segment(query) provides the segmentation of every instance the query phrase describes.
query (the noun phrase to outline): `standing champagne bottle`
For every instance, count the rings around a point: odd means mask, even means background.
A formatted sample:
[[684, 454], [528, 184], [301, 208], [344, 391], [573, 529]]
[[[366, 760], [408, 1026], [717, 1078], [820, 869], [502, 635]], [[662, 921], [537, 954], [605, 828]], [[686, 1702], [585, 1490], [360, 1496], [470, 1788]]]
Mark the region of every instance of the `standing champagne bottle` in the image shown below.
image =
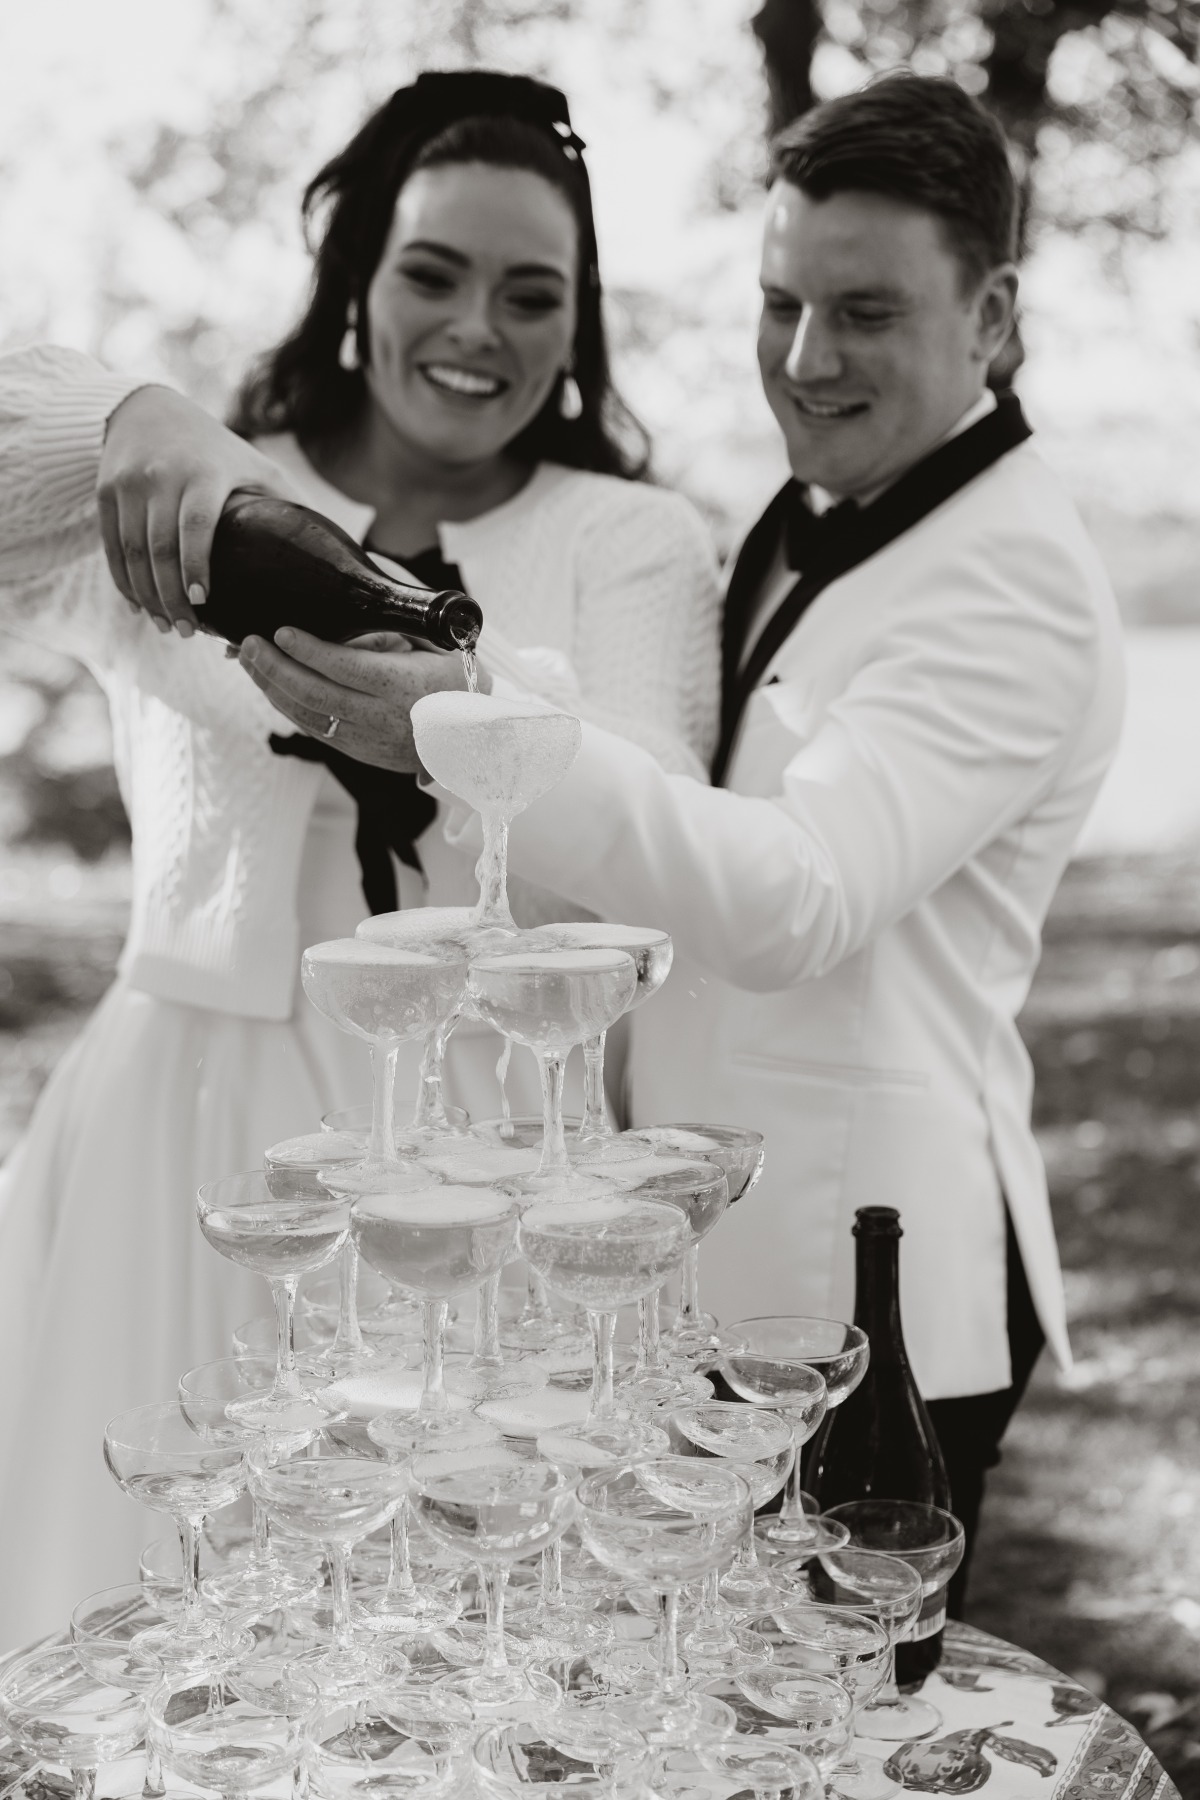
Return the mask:
[[[898, 1211], [887, 1207], [867, 1207], [856, 1212], [856, 1289], [854, 1323], [867, 1332], [871, 1357], [863, 1381], [839, 1408], [831, 1409], [811, 1444], [807, 1484], [822, 1508], [868, 1498], [914, 1501], [949, 1509], [951, 1498], [944, 1462], [932, 1422], [914, 1380], [904, 1345], [899, 1299], [899, 1242], [902, 1232]], [[945, 1603], [944, 1589], [924, 1604], [912, 1637], [896, 1646], [897, 1678], [912, 1682], [931, 1671], [940, 1661]]]
[[300, 504], [252, 493], [236, 493], [227, 501], [217, 525], [211, 549], [209, 594], [205, 603], [195, 609], [200, 627], [237, 645], [250, 634], [272, 641], [278, 629], [288, 625], [330, 642], [343, 642], [369, 632], [392, 631], [423, 640], [442, 650], [472, 650], [481, 630], [482, 614], [477, 603], [457, 590], [436, 591], [394, 578], [381, 570], [349, 535], [326, 517]]

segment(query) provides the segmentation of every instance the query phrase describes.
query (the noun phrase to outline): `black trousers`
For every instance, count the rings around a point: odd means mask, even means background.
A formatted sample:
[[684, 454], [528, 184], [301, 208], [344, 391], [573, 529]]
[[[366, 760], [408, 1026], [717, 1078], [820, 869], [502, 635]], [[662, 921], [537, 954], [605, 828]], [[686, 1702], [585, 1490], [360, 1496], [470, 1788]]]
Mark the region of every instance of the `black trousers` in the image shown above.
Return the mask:
[[964, 1558], [947, 1592], [949, 1616], [962, 1618], [971, 1561], [978, 1530], [987, 1471], [999, 1463], [1002, 1438], [1023, 1395], [1045, 1340], [1034, 1306], [1011, 1220], [1006, 1214], [1007, 1328], [1013, 1377], [1010, 1387], [981, 1395], [927, 1402], [946, 1466], [954, 1512], [964, 1526], [966, 1542]]

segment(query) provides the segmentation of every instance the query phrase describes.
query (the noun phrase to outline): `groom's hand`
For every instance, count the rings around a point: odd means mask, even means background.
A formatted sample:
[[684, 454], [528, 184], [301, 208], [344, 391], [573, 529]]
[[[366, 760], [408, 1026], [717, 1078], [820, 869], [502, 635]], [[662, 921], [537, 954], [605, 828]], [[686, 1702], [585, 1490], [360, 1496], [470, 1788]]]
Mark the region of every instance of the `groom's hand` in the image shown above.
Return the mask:
[[[331, 740], [340, 751], [360, 762], [409, 773], [420, 768], [413, 741], [410, 709], [424, 694], [467, 686], [461, 659], [457, 654], [412, 649], [405, 638], [381, 632], [347, 645], [331, 645], [298, 629], [285, 628], [276, 633], [274, 645], [256, 636], [244, 639], [238, 659], [275, 708], [308, 736], [328, 739], [331, 719], [340, 721]], [[481, 690], [491, 686], [481, 671]]]

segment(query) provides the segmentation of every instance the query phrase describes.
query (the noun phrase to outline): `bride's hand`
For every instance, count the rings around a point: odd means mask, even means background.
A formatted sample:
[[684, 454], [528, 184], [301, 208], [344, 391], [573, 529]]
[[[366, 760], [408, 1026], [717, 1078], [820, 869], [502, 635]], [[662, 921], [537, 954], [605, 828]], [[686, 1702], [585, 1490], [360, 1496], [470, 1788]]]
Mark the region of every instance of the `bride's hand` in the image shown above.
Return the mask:
[[290, 499], [298, 498], [281, 469], [186, 398], [165, 387], [149, 386], [137, 390], [120, 403], [109, 419], [100, 464], [97, 491], [102, 539], [113, 582], [132, 605], [148, 612], [163, 633], [175, 626], [183, 636], [190, 636], [198, 621], [192, 604], [202, 604], [208, 590], [210, 548], [216, 524], [226, 500], [236, 490], [267, 493]]

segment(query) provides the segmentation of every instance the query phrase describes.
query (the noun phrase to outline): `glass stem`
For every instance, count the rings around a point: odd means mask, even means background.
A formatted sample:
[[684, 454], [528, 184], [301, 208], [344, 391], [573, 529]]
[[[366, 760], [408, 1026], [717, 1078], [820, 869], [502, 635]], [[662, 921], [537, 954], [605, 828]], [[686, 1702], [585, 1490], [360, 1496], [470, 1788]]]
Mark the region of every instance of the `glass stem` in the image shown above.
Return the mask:
[[706, 1573], [703, 1583], [702, 1600], [698, 1616], [698, 1623], [709, 1626], [715, 1625], [719, 1622], [720, 1607], [719, 1584], [719, 1572], [715, 1567]]
[[192, 1517], [181, 1517], [175, 1520], [180, 1541], [183, 1569], [182, 1595], [183, 1628], [185, 1632], [195, 1627], [201, 1609], [199, 1595], [199, 1561], [200, 1537], [203, 1521], [202, 1515], [199, 1519]]
[[505, 1647], [504, 1624], [504, 1596], [509, 1572], [506, 1568], [478, 1565], [479, 1580], [484, 1592], [486, 1612], [486, 1644], [481, 1673], [488, 1677], [504, 1676], [509, 1668]]
[[475, 918], [476, 925], [515, 932], [516, 926], [509, 905], [507, 890], [507, 853], [509, 821], [500, 814], [485, 813], [481, 815], [483, 832], [483, 849], [475, 871], [480, 888], [480, 899]]
[[604, 1421], [612, 1418], [616, 1412], [613, 1389], [614, 1369], [613, 1347], [616, 1319], [615, 1312], [598, 1312], [589, 1310], [587, 1315], [592, 1334], [593, 1350], [593, 1381], [588, 1423]]
[[604, 1087], [604, 1063], [606, 1031], [583, 1043], [585, 1105], [577, 1139], [579, 1144], [603, 1141], [615, 1135], [607, 1115]]
[[145, 1758], [146, 1764], [142, 1795], [142, 1800], [161, 1800], [165, 1792], [165, 1787], [160, 1756], [147, 1737], [145, 1744]]
[[86, 1769], [74, 1768], [72, 1772], [73, 1800], [94, 1800], [97, 1775], [98, 1771], [95, 1767]]
[[408, 1525], [408, 1501], [406, 1497], [393, 1516], [391, 1524], [391, 1556], [388, 1587], [390, 1593], [402, 1597], [407, 1601], [415, 1594], [415, 1588], [411, 1568]]
[[422, 1301], [423, 1333], [423, 1389], [418, 1409], [419, 1416], [442, 1416], [450, 1409], [444, 1387], [444, 1344], [448, 1318], [448, 1299], [435, 1298]]
[[659, 1310], [660, 1290], [656, 1289], [638, 1300], [638, 1323], [639, 1327], [638, 1354], [635, 1372], [638, 1376], [663, 1374], [664, 1368], [660, 1340], [660, 1314]]
[[541, 1556], [541, 1607], [544, 1612], [557, 1612], [563, 1610], [565, 1603], [562, 1582], [562, 1547], [560, 1538], [556, 1538], [553, 1543], [545, 1547]]
[[372, 1122], [367, 1154], [374, 1160], [390, 1163], [396, 1161], [394, 1122], [394, 1095], [396, 1070], [399, 1046], [396, 1042], [373, 1041], [371, 1051], [373, 1088]]
[[522, 1310], [521, 1319], [522, 1324], [548, 1322], [552, 1317], [548, 1290], [544, 1280], [539, 1273], [530, 1266], [527, 1272], [526, 1300]]
[[687, 1251], [683, 1267], [679, 1312], [676, 1329], [680, 1329], [694, 1325], [699, 1315], [699, 1243], [693, 1243]]
[[482, 1284], [478, 1294], [473, 1353], [469, 1367], [476, 1369], [489, 1369], [501, 1367], [503, 1362], [499, 1338], [499, 1292], [501, 1275], [498, 1271]]
[[885, 1677], [878, 1692], [871, 1700], [865, 1710], [869, 1712], [874, 1707], [887, 1707], [897, 1704], [901, 1698], [896, 1679], [895, 1646], [896, 1639], [889, 1633], [890, 1640]]
[[570, 1175], [571, 1168], [566, 1149], [562, 1113], [565, 1059], [557, 1053], [539, 1050], [538, 1059], [543, 1101], [543, 1144], [541, 1158], [537, 1172], [540, 1177]]
[[351, 1619], [350, 1550], [342, 1544], [329, 1543], [325, 1547], [330, 1568], [332, 1587], [333, 1628], [334, 1641], [338, 1648], [347, 1649], [352, 1646], [353, 1636]]
[[277, 1329], [277, 1368], [272, 1392], [274, 1398], [298, 1397], [302, 1391], [296, 1367], [294, 1335], [294, 1312], [298, 1281], [297, 1275], [271, 1279], [270, 1285], [276, 1313]]
[[331, 1349], [333, 1353], [355, 1357], [363, 1354], [365, 1347], [357, 1312], [358, 1249], [352, 1238], [348, 1236], [339, 1255], [338, 1271], [339, 1277], [339, 1315], [337, 1328]]
[[426, 1036], [420, 1071], [417, 1104], [413, 1121], [414, 1130], [448, 1130], [443, 1091], [443, 1066], [448, 1040], [460, 1016], [457, 1010], [440, 1023]]
[[251, 1559], [252, 1565], [261, 1567], [269, 1563], [271, 1559], [269, 1524], [268, 1514], [259, 1501], [251, 1496], [253, 1545]]
[[678, 1654], [678, 1592], [672, 1589], [658, 1594], [660, 1627], [659, 1634], [659, 1687], [662, 1697], [676, 1698], [681, 1685]]
[[789, 1472], [780, 1511], [780, 1521], [792, 1524], [803, 1524], [806, 1518], [802, 1501], [800, 1445], [797, 1444], [792, 1466]]

